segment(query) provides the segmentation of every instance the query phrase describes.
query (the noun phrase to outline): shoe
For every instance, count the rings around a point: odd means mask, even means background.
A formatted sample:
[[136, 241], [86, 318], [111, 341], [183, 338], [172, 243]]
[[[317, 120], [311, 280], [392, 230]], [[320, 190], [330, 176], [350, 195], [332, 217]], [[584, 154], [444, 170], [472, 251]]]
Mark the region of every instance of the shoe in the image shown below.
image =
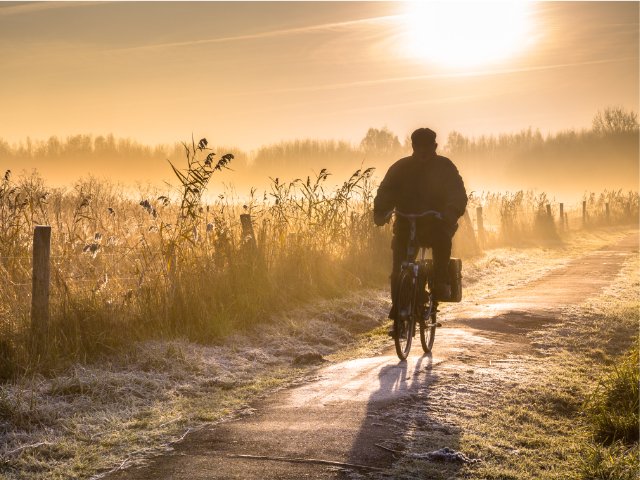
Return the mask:
[[408, 317], [409, 313], [408, 309], [404, 309], [398, 312], [397, 308], [394, 307], [396, 306], [392, 306], [390, 311], [388, 315], [388, 318], [392, 320], [396, 320], [397, 318]]
[[448, 301], [451, 297], [451, 288], [449, 284], [443, 283], [435, 283], [433, 293], [436, 301]]
[[[388, 336], [394, 339], [395, 339], [399, 336], [396, 332], [395, 326], [395, 322], [394, 321], [394, 325], [391, 326], [387, 333]], [[399, 334], [400, 337], [405, 337], [406, 327], [403, 325]]]
[[387, 332], [387, 335], [392, 338], [395, 338], [395, 322], [397, 315], [397, 310], [393, 303], [389, 312], [388, 317], [393, 322], [392, 325]]

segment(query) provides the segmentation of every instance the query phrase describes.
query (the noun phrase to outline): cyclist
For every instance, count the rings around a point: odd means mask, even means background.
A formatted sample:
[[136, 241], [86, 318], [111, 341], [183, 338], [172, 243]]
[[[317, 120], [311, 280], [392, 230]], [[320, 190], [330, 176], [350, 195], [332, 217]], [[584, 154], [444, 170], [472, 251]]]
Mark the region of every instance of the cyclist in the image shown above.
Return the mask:
[[[406, 214], [417, 214], [431, 210], [439, 212], [440, 216], [426, 216], [417, 220], [416, 229], [418, 243], [422, 247], [431, 247], [433, 252], [435, 284], [434, 289], [435, 300], [448, 300], [452, 294], [448, 276], [448, 265], [451, 254], [452, 238], [457, 229], [457, 221], [464, 213], [467, 202], [467, 196], [463, 181], [455, 165], [447, 158], [437, 154], [436, 132], [427, 128], [419, 128], [411, 134], [413, 152], [411, 156], [400, 159], [390, 167], [379, 187], [374, 202], [374, 223], [380, 227], [388, 222], [394, 209]], [[395, 285], [402, 263], [406, 258], [409, 233], [409, 221], [401, 216], [397, 216], [393, 228], [393, 238], [391, 247], [393, 252], [393, 266], [390, 278], [392, 307], [388, 317], [395, 320], [397, 312], [395, 305]]]

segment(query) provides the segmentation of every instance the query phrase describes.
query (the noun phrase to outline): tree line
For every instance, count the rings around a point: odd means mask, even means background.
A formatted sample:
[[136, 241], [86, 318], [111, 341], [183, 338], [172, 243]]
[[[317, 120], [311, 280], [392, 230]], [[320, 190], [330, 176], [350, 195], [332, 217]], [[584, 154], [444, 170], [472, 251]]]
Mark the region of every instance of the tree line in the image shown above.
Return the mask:
[[[638, 113], [618, 107], [609, 107], [596, 113], [590, 129], [565, 131], [544, 135], [537, 129], [529, 128], [518, 132], [470, 137], [456, 131], [449, 133], [439, 151], [453, 159], [472, 186], [487, 184], [487, 188], [496, 188], [500, 185], [548, 189], [571, 182], [594, 188], [604, 185], [593, 185], [593, 181], [608, 182], [626, 188], [632, 178], [637, 190], [638, 164]], [[18, 171], [36, 169], [50, 181], [60, 183], [88, 173], [121, 181], [141, 180], [156, 183], [170, 176], [166, 161], [179, 162], [184, 158], [184, 147], [180, 143], [149, 146], [128, 138], [98, 135], [78, 134], [61, 139], [55, 136], [45, 140], [26, 139], [13, 145], [0, 138], [0, 166]], [[277, 176], [285, 178], [303, 177], [324, 168], [340, 176], [361, 167], [377, 167], [379, 177], [394, 160], [411, 153], [409, 133], [402, 139], [386, 127], [376, 128], [371, 127], [358, 144], [336, 140], [305, 139], [281, 142], [263, 146], [252, 152], [233, 146], [218, 146], [213, 148], [219, 155], [233, 152], [235, 159], [226, 180], [241, 185], [260, 185]]]

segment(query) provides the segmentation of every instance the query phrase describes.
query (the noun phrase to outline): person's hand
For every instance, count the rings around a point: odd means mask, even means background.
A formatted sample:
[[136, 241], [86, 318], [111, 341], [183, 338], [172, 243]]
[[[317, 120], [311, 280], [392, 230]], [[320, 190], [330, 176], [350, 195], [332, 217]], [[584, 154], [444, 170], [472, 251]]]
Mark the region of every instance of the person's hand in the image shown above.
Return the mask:
[[456, 213], [450, 210], [446, 209], [441, 215], [441, 220], [450, 225], [456, 225], [459, 217]]
[[431, 216], [431, 217], [440, 221], [444, 221], [444, 219], [443, 215], [439, 212], [434, 212]]
[[385, 214], [382, 214], [378, 212], [374, 212], [374, 221], [375, 225], [379, 226], [383, 226], [384, 225], [389, 221], [390, 215], [389, 213]]

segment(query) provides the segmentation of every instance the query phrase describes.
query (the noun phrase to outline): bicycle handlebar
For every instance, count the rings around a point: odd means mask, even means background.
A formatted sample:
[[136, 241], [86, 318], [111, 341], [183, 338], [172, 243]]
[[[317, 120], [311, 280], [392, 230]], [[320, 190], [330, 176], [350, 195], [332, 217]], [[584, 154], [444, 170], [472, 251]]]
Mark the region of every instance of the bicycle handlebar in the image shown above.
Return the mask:
[[423, 217], [431, 216], [440, 219], [442, 219], [442, 214], [439, 212], [434, 210], [430, 210], [417, 214], [408, 214], [395, 210], [390, 213], [394, 213], [405, 218], [411, 219], [415, 219]]
[[384, 218], [384, 223], [388, 222], [394, 213], [399, 216], [406, 218], [410, 220], [415, 220], [419, 218], [426, 217], [432, 217], [443, 221], [443, 215], [439, 212], [434, 210], [430, 210], [417, 214], [410, 214], [404, 213], [398, 210], [393, 210], [388, 212]]

